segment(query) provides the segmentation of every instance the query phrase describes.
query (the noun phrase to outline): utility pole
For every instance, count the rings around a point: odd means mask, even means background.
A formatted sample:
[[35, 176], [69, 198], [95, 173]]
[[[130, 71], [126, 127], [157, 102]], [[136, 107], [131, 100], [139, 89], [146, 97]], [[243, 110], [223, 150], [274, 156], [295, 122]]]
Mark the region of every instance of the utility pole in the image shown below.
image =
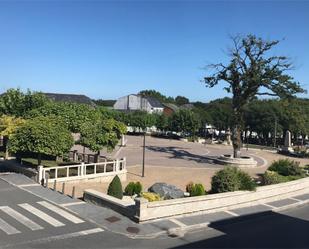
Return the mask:
[[275, 123], [274, 136], [274, 148], [276, 148], [276, 144], [277, 130], [277, 118], [275, 115]]
[[143, 154], [142, 169], [142, 177], [146, 176], [145, 175], [145, 144], [146, 132], [144, 132], [143, 141]]

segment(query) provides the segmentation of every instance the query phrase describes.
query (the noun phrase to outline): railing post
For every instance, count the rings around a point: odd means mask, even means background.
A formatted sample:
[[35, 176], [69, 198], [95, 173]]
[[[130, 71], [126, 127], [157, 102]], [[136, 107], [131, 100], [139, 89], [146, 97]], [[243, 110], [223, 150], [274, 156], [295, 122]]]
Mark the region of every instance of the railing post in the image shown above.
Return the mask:
[[57, 179], [58, 173], [58, 168], [55, 168], [55, 179]]
[[38, 183], [43, 185], [44, 183], [45, 178], [44, 174], [45, 176], [44, 171], [44, 167], [41, 165], [40, 164], [37, 168], [38, 174]]
[[85, 169], [84, 162], [82, 162], [80, 166], [80, 172], [81, 176], [84, 176], [85, 174], [84, 170], [85, 172]]
[[68, 179], [69, 175], [69, 167], [67, 167], [66, 176]]
[[97, 164], [95, 162], [94, 167], [94, 174], [96, 174]]

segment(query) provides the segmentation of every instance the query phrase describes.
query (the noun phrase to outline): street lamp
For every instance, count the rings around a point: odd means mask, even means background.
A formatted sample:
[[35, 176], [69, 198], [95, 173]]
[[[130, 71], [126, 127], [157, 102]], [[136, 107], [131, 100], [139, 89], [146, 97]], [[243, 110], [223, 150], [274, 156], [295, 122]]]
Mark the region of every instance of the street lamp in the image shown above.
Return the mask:
[[143, 137], [143, 152], [142, 167], [142, 177], [146, 176], [145, 175], [145, 144], [146, 140], [145, 142], [146, 136], [146, 132], [144, 132]]

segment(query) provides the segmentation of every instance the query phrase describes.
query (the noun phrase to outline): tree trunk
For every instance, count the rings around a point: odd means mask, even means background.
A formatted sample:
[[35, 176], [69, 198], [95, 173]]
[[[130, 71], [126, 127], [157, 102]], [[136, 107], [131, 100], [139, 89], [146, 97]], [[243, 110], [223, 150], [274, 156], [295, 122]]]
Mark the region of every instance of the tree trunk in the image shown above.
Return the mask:
[[41, 153], [38, 153], [38, 164], [40, 167], [41, 163]]
[[9, 146], [9, 141], [8, 137], [4, 137], [4, 141], [3, 139], [5, 150], [5, 154], [4, 159], [7, 160], [8, 160], [9, 154], [8, 148]]
[[233, 152], [234, 158], [239, 158], [241, 153], [240, 151], [241, 147], [241, 131], [240, 126], [238, 123], [234, 128], [232, 134]]

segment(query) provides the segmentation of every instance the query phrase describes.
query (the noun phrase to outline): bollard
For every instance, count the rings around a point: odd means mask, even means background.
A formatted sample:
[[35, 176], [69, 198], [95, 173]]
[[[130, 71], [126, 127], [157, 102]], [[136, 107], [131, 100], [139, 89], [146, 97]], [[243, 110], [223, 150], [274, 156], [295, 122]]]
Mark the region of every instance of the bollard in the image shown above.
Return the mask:
[[63, 182], [62, 187], [62, 194], [65, 194], [65, 182]]
[[53, 190], [56, 191], [57, 183], [56, 179], [54, 182]]
[[75, 198], [75, 186], [73, 186], [72, 191], [72, 198], [76, 199]]

